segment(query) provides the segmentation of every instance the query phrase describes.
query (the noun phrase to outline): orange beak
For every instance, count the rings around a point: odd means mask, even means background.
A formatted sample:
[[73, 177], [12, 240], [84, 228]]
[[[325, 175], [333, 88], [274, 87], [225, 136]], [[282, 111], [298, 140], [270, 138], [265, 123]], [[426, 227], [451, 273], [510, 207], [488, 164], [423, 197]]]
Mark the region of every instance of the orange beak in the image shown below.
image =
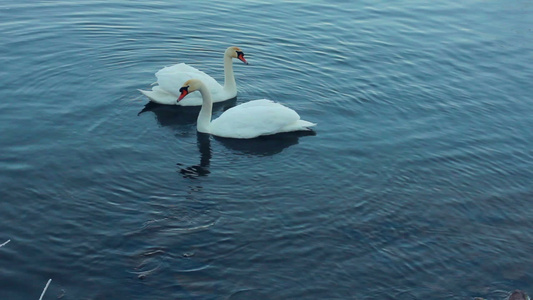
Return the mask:
[[238, 52], [238, 54], [237, 58], [243, 62], [247, 65], [248, 65], [248, 63], [244, 57], [244, 53], [242, 52]]
[[177, 102], [181, 101], [186, 95], [188, 95], [189, 91], [188, 93], [188, 85], [187, 87], [183, 87], [179, 90], [181, 93], [178, 99], [177, 98]]

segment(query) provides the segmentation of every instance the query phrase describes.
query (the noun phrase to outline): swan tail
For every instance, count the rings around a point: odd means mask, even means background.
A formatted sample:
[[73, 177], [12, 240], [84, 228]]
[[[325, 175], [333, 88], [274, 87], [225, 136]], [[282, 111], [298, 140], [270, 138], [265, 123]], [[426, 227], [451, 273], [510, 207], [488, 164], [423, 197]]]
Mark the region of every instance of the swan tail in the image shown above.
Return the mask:
[[303, 130], [312, 130], [309, 128], [315, 126], [318, 124], [307, 121], [303, 120], [299, 120], [298, 124], [302, 127], [305, 129]]
[[139, 89], [137, 90], [147, 97], [151, 99], [152, 99], [152, 97], [154, 93], [153, 91], [147, 91]]
[[150, 101], [161, 104], [172, 105], [177, 105], [177, 97], [170, 94], [160, 89], [155, 89], [151, 91], [149, 91], [138, 89], [141, 93], [150, 99]]
[[295, 122], [280, 129], [278, 132], [284, 132], [303, 131], [310, 131], [313, 129], [309, 128], [317, 125], [317, 124], [303, 120], [299, 120]]

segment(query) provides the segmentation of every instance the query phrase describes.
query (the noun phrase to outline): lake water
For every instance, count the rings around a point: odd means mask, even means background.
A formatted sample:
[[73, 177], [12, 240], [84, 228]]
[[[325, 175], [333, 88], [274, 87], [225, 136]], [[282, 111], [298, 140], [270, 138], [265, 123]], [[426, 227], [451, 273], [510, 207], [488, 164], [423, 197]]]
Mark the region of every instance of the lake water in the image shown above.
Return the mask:
[[[504, 299], [510, 291], [519, 287], [533, 294], [533, 2], [528, 1], [262, 1], [3, 1], [0, 7], [0, 243], [11, 240], [0, 249], [0, 299], [38, 299], [48, 279], [53, 279], [43, 299], [473, 299]], [[252, 140], [228, 140], [197, 134], [195, 125], [198, 109], [146, 105], [149, 101], [136, 90], [149, 89], [157, 69], [183, 61], [223, 81], [222, 52], [230, 45], [241, 47], [251, 65], [234, 62], [239, 97], [216, 107], [215, 116], [232, 105], [266, 97], [295, 109], [304, 119], [318, 124], [313, 134], [287, 134]]]

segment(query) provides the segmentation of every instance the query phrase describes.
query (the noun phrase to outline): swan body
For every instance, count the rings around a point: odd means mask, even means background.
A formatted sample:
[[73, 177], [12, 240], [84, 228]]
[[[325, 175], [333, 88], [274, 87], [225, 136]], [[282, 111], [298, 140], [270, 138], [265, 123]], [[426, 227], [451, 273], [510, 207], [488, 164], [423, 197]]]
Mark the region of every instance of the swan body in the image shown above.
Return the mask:
[[189, 65], [182, 63], [166, 67], [156, 72], [157, 81], [155, 86], [153, 86], [151, 91], [138, 90], [143, 94], [149, 98], [153, 102], [169, 105], [196, 106], [202, 105], [202, 97], [198, 94], [194, 94], [183, 101], [176, 102], [179, 92], [179, 88], [186, 81], [195, 78], [201, 80], [207, 87], [211, 93], [213, 98], [213, 102], [219, 102], [234, 98], [237, 94], [237, 90], [233, 70], [232, 58], [237, 58], [248, 64], [241, 49], [237, 47], [230, 47], [226, 49], [224, 56], [224, 69], [225, 79], [224, 86], [218, 83], [215, 79], [203, 72]]
[[248, 139], [260, 136], [286, 132], [311, 130], [308, 128], [317, 125], [307, 121], [301, 120], [299, 115], [293, 110], [281, 104], [265, 99], [250, 101], [231, 108], [227, 110], [215, 120], [211, 121], [213, 101], [208, 87], [201, 81], [197, 79], [192, 79], [185, 82], [180, 91], [181, 94], [178, 99], [178, 102], [190, 93], [198, 90], [203, 100], [202, 105], [197, 121], [197, 131], [204, 133], [209, 133], [217, 136], [229, 138]]

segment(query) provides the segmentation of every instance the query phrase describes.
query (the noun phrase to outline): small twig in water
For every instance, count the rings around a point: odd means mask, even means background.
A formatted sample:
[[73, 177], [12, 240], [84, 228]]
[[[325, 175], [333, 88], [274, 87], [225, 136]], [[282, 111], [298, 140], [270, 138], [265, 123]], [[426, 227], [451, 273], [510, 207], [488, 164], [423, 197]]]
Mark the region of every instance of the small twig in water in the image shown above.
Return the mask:
[[1, 244], [0, 243], [0, 247], [2, 247], [10, 242], [11, 240], [10, 239], [5, 242]]
[[49, 279], [39, 299], [39, 300], [43, 300], [42, 299], [49, 285], [52, 280], [53, 279]]

